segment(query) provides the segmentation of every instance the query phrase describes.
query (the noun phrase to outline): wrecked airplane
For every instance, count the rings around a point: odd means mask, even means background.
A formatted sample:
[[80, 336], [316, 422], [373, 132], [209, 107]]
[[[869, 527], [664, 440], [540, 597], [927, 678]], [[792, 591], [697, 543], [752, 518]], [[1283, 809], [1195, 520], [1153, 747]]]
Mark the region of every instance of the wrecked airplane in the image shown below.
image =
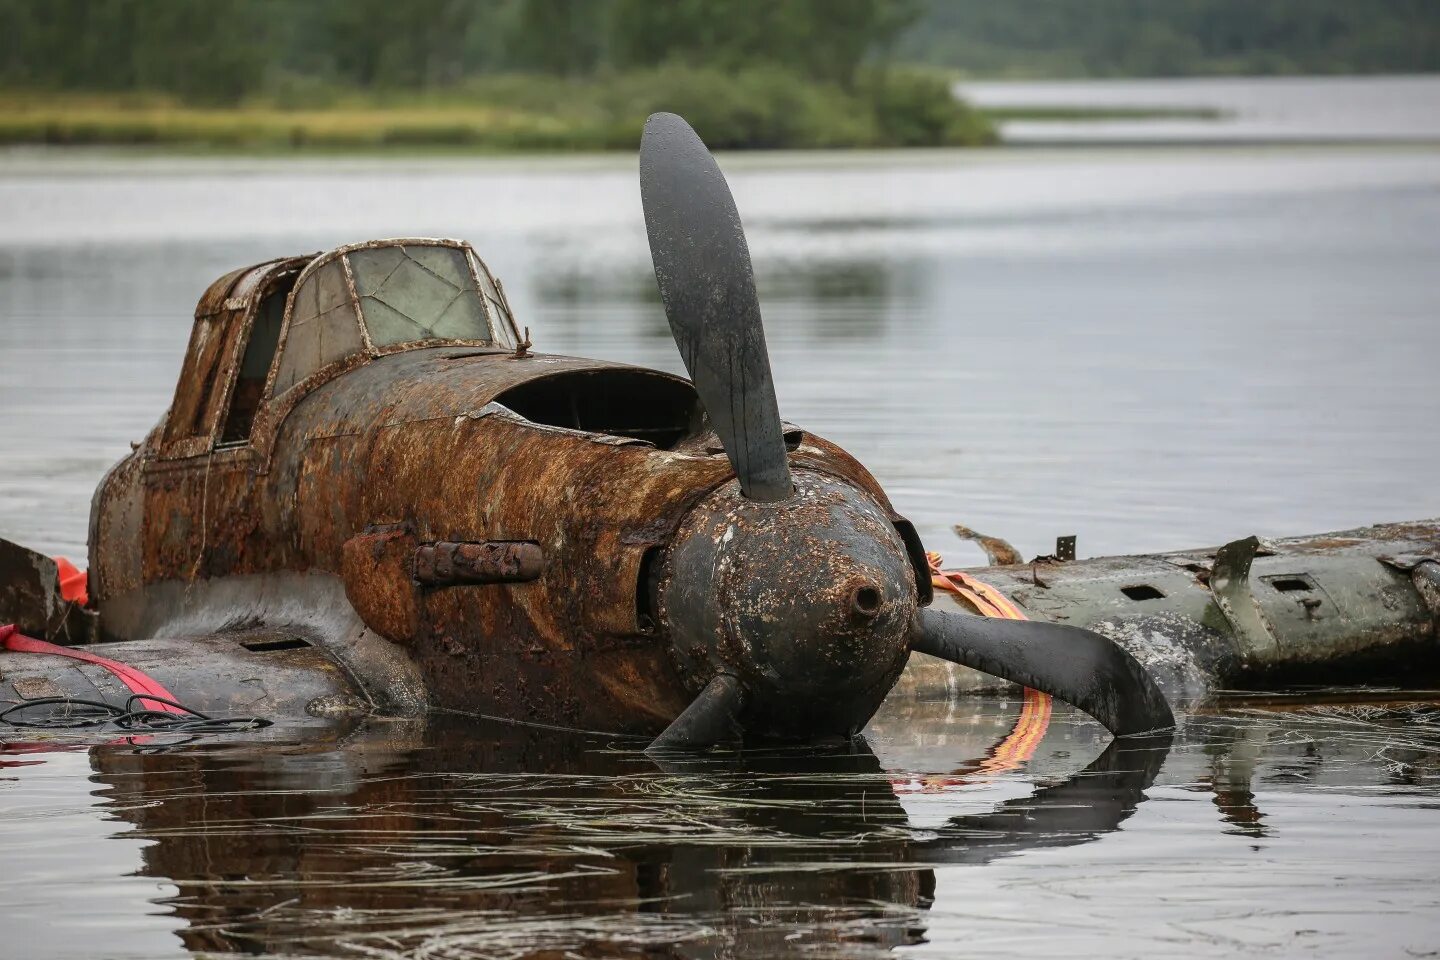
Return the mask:
[[[1049, 693], [1088, 712], [1118, 736], [1170, 728], [1173, 714], [1152, 673], [1169, 680], [1173, 664], [1281, 679], [1294, 629], [1325, 636], [1348, 656], [1398, 633], [1350, 630], [1360, 613], [1351, 596], [1374, 596], [1426, 651], [1434, 633], [1433, 527], [1347, 587], [1310, 568], [1272, 574], [1310, 583], [1319, 604], [1299, 614], [1250, 589], [1252, 549], [1177, 560], [1143, 558], [1145, 576], [1096, 561], [996, 568], [982, 573], [1034, 619], [994, 619], [933, 602], [937, 582], [918, 537], [869, 472], [844, 449], [780, 419], [745, 237], [724, 177], [693, 130], [673, 114], [648, 121], [639, 157], [646, 227], [664, 308], [690, 379], [622, 364], [539, 354], [515, 323], [502, 287], [468, 243], [433, 239], [377, 240], [239, 269], [218, 279], [201, 298], [172, 405], [155, 429], [101, 480], [92, 505], [86, 597], [66, 599], [53, 562], [11, 543], [0, 548], [0, 623], [16, 623], [0, 653], [0, 673], [26, 708], [128, 702], [316, 723], [342, 714], [456, 711], [528, 723], [651, 736], [653, 749], [696, 749], [734, 738], [812, 739], [858, 732], [914, 660], [932, 656]], [[1148, 585], [1167, 601], [1138, 626], [1105, 590]], [[17, 644], [22, 633], [55, 646]], [[137, 691], [131, 673], [155, 684]]]

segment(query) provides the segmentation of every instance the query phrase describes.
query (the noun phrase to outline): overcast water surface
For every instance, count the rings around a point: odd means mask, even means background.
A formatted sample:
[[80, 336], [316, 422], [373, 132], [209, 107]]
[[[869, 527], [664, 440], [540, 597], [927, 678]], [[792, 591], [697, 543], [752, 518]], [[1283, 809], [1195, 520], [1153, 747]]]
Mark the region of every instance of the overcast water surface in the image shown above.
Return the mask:
[[[0, 735], [0, 957], [341, 956], [353, 957], [1017, 955], [1038, 956], [1423, 956], [1440, 945], [1440, 716], [1404, 697], [1386, 706], [1230, 709], [1189, 716], [1174, 740], [1113, 750], [1090, 720], [1059, 708], [1030, 759], [1003, 763], [1020, 704], [994, 698], [949, 704], [890, 703], [859, 746], [656, 765], [624, 744], [465, 723], [378, 722], [330, 733], [71, 744]], [[1027, 555], [1051, 551], [1055, 535], [1077, 533], [1082, 556], [1183, 547], [1440, 515], [1435, 359], [1440, 348], [1440, 149], [1371, 145], [1030, 150], [722, 157], [750, 236], [783, 415], [860, 456], [932, 547], [962, 566], [983, 558], [948, 532], [956, 521], [1010, 539]], [[17, 152], [0, 158], [0, 536], [83, 558], [90, 493], [103, 471], [150, 428], [168, 404], [197, 296], [233, 266], [378, 236], [450, 235], [470, 239], [500, 278], [537, 348], [681, 369], [650, 276], [633, 158], [350, 160], [175, 159]]]

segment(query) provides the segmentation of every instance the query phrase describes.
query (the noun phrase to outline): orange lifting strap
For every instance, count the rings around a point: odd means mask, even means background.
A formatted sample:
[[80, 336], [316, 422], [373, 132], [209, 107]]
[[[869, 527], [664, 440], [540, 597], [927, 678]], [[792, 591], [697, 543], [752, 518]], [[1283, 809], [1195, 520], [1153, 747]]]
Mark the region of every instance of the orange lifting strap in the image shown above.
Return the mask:
[[936, 552], [927, 552], [927, 557], [934, 587], [957, 595], [978, 614], [989, 617], [1016, 620], [1028, 619], [1013, 603], [996, 589], [959, 571], [944, 571], [941, 567], [941, 555]]
[[[1052, 712], [1052, 698], [1047, 694], [1026, 687], [1020, 715], [1010, 733], [973, 767], [956, 771], [950, 775], [898, 781], [894, 784], [900, 793], [936, 793], [962, 786], [978, 775], [996, 775], [1017, 769], [1032, 758], [1048, 728]], [[1011, 601], [995, 588], [958, 571], [942, 570], [940, 553], [930, 552], [927, 557], [934, 587], [955, 594], [963, 604], [982, 616], [1019, 620], [1029, 619]]]

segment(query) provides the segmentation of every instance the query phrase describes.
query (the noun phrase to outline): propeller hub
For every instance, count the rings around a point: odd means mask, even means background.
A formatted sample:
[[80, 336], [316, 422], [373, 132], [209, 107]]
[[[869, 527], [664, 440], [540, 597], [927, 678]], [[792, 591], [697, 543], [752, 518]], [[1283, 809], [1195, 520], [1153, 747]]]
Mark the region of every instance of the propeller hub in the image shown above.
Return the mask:
[[754, 736], [809, 739], [830, 734], [851, 734], [865, 724], [896, 681], [908, 655], [907, 637], [917, 604], [917, 589], [903, 543], [879, 504], [847, 481], [805, 471], [794, 473], [795, 493], [781, 502], [760, 502], [743, 496], [735, 480], [716, 490], [688, 515], [666, 557], [658, 590], [660, 620], [672, 643], [675, 660], [688, 684], [699, 691], [719, 672], [737, 676], [749, 694], [742, 724]]

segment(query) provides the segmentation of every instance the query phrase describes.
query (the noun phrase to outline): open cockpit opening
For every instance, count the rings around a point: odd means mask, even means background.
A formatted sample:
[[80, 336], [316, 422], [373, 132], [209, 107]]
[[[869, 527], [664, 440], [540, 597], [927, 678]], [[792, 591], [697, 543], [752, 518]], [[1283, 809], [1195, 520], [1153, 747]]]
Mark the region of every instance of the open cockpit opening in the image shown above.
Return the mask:
[[558, 373], [518, 385], [495, 397], [497, 402], [529, 420], [545, 425], [646, 441], [662, 449], [669, 449], [690, 433], [699, 419], [698, 397], [691, 383], [644, 369], [609, 369]]
[[248, 442], [270, 369], [276, 355], [287, 298], [298, 277], [298, 272], [279, 277], [265, 293], [255, 313], [233, 392], [229, 411], [221, 436], [221, 445], [236, 445]]

